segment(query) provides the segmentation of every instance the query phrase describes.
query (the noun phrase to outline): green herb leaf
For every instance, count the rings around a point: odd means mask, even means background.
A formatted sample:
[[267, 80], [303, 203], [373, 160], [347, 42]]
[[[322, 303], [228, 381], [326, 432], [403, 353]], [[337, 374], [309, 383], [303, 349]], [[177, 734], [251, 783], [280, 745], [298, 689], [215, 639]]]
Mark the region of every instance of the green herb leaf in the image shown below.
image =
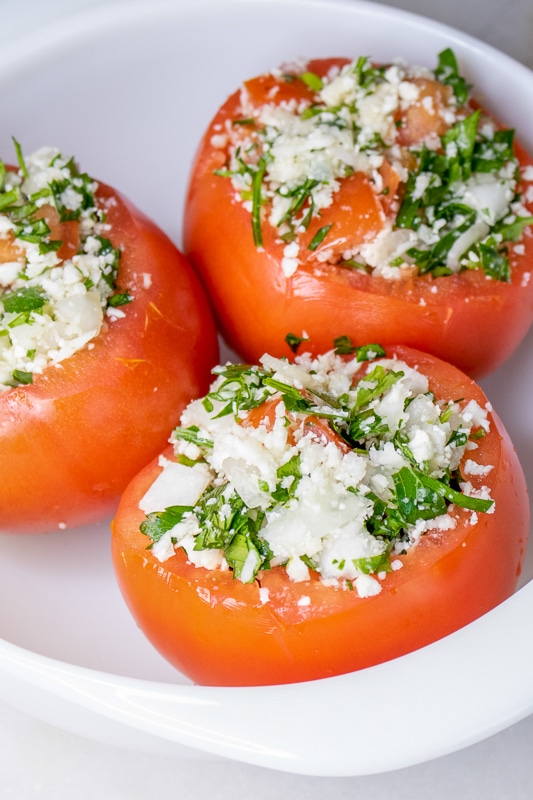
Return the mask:
[[3, 211], [9, 208], [18, 201], [21, 195], [19, 187], [15, 187], [7, 192], [3, 192], [0, 196], [0, 211]]
[[263, 179], [267, 169], [267, 163], [264, 157], [260, 157], [257, 168], [253, 173], [252, 182], [252, 229], [254, 244], [258, 248], [263, 246], [263, 239], [261, 222], [262, 188]]
[[299, 482], [302, 476], [301, 467], [300, 454], [298, 453], [287, 462], [278, 468], [276, 474], [279, 482], [276, 488], [271, 495], [274, 501], [278, 504], [286, 504], [294, 495]]
[[371, 361], [379, 358], [386, 357], [386, 352], [382, 346], [376, 343], [360, 346], [355, 348], [356, 358], [357, 362]]
[[485, 274], [496, 280], [509, 283], [511, 279], [511, 274], [509, 261], [506, 255], [498, 250], [493, 244], [479, 242], [473, 249], [477, 254]]
[[[229, 566], [233, 569], [233, 577], [242, 580], [247, 583], [252, 583], [255, 579], [263, 560], [254, 543], [251, 536], [244, 531], [235, 534], [225, 549], [225, 556]], [[243, 575], [245, 565], [249, 571], [248, 575]], [[252, 563], [250, 563], [250, 555], [252, 558]]]
[[359, 443], [363, 444], [379, 437], [389, 432], [389, 428], [384, 419], [377, 414], [373, 409], [366, 409], [351, 418], [347, 432], [349, 439], [356, 445]]
[[307, 249], [311, 251], [315, 251], [324, 240], [334, 223], [331, 223], [319, 229], [309, 244]]
[[20, 171], [25, 178], [29, 178], [29, 175], [24, 159], [21, 146], [17, 140], [13, 136], [12, 138], [15, 148], [17, 159], [19, 166]]
[[115, 248], [109, 239], [99, 236], [93, 237], [98, 241], [100, 246], [98, 250], [98, 255], [106, 257], [107, 269], [102, 276], [104, 280], [110, 288], [114, 289], [118, 275], [121, 252], [119, 248]]
[[312, 72], [307, 71], [299, 75], [300, 79], [313, 91], [318, 92], [323, 88], [323, 82], [321, 78], [316, 74]]
[[185, 441], [190, 442], [200, 447], [207, 447], [212, 448], [214, 443], [210, 440], [203, 437], [199, 436], [199, 428], [196, 426], [191, 426], [187, 428], [176, 428], [173, 432], [173, 438]]
[[39, 254], [45, 254], [51, 252], [57, 252], [61, 247], [63, 243], [61, 240], [48, 240], [44, 239], [39, 242]]
[[457, 100], [460, 105], [464, 104], [468, 98], [468, 94], [470, 86], [459, 73], [457, 61], [453, 50], [447, 48], [440, 53], [437, 67], [434, 74], [437, 80], [446, 85], [451, 87]]
[[33, 383], [33, 373], [20, 370], [14, 370], [12, 374], [13, 379], [16, 385], [29, 385]]
[[352, 559], [352, 562], [356, 568], [365, 574], [375, 574], [381, 572], [391, 572], [391, 567], [390, 554], [387, 549], [385, 552], [379, 555], [363, 558]]
[[344, 260], [340, 261], [337, 265], [338, 267], [347, 269], [358, 270], [365, 272], [369, 271], [367, 265], [361, 262], [358, 262], [353, 259]]
[[386, 352], [382, 346], [376, 343], [359, 346], [354, 345], [348, 336], [344, 335], [334, 339], [334, 347], [335, 353], [341, 355], [356, 354], [356, 360], [359, 362], [369, 361], [386, 356]]
[[44, 219], [40, 218], [33, 220], [29, 219], [24, 221], [24, 223], [15, 229], [14, 233], [17, 238], [32, 243], [40, 243], [42, 239], [50, 234], [50, 228]]
[[[82, 212], [96, 207], [93, 191], [93, 182], [90, 176], [86, 173], [80, 174], [73, 159], [68, 162], [67, 167], [76, 181], [66, 178], [62, 180], [50, 182], [50, 191], [61, 222], [77, 220], [81, 217]], [[76, 192], [80, 197], [79, 203], [75, 209], [67, 207], [64, 201], [64, 193], [66, 189]]]
[[333, 342], [334, 348], [335, 353], [339, 355], [345, 355], [352, 354], [356, 352], [358, 348], [353, 343], [351, 339], [346, 335], [341, 335], [343, 336], [336, 337]]
[[354, 411], [359, 410], [386, 392], [393, 385], [404, 376], [404, 371], [398, 371], [388, 370], [378, 364], [374, 369], [361, 380], [357, 386], [357, 394], [356, 401], [354, 405]]
[[140, 528], [141, 533], [147, 536], [152, 540], [152, 544], [160, 540], [166, 532], [182, 521], [185, 514], [192, 512], [193, 506], [177, 505], [168, 507], [164, 511], [152, 512], [148, 514], [146, 520], [141, 523]]
[[306, 412], [313, 406], [310, 402], [302, 396], [301, 392], [296, 388], [271, 377], [269, 376], [264, 378], [264, 384], [280, 392], [287, 411]]
[[533, 216], [526, 217], [517, 217], [514, 222], [499, 225], [494, 227], [494, 233], [500, 234], [504, 242], [510, 241], [515, 242], [521, 238], [525, 229], [533, 225]]
[[357, 60], [354, 66], [353, 71], [356, 76], [359, 85], [363, 88], [367, 88], [369, 89], [381, 79], [382, 79], [386, 68], [384, 67], [372, 67], [369, 57], [361, 56]]
[[503, 168], [505, 164], [514, 158], [514, 130], [510, 129], [496, 131], [491, 138], [481, 136], [475, 145], [472, 163], [472, 171], [486, 173], [495, 172]]
[[263, 385], [263, 379], [266, 373], [258, 368], [245, 365], [236, 365], [230, 364], [214, 371], [224, 379], [218, 388], [207, 395], [209, 402], [221, 402], [226, 404], [218, 413], [215, 418], [219, 418], [231, 414], [237, 414], [241, 411], [246, 411], [259, 406], [271, 395], [270, 390]]
[[[312, 200], [312, 190], [319, 185], [319, 181], [307, 178], [305, 182], [295, 187], [291, 190], [282, 194], [283, 197], [292, 197], [289, 207], [278, 223], [278, 227], [287, 222], [291, 223], [294, 219], [295, 215], [300, 211], [308, 200], [311, 200], [310, 205], [310, 211], [311, 217], [314, 207]], [[303, 224], [304, 229], [307, 226]], [[308, 227], [309, 222], [306, 223]]]
[[46, 304], [46, 299], [43, 295], [42, 291], [35, 287], [28, 287], [19, 289], [15, 291], [7, 293], [0, 299], [6, 312], [11, 313], [20, 313], [33, 311], [41, 309]]
[[297, 353], [302, 343], [309, 340], [307, 336], [298, 336], [292, 333], [288, 333], [285, 337], [285, 341], [291, 349], [293, 353]]
[[127, 290], [124, 292], [117, 293], [108, 298], [108, 305], [113, 308], [115, 308], [129, 304], [133, 301], [133, 297]]
[[256, 509], [249, 509], [236, 493], [228, 491], [229, 483], [222, 485], [206, 489], [194, 508], [194, 512], [198, 520], [201, 531], [196, 538], [194, 550], [222, 549], [229, 564], [234, 571], [234, 577], [242, 577], [242, 572], [248, 558], [248, 554], [252, 552], [252, 565], [248, 562], [247, 567], [251, 570], [246, 582], [252, 581], [261, 567], [268, 568], [272, 554], [267, 544], [257, 536], [266, 516], [263, 511]]
[[440, 486], [437, 481], [438, 488], [432, 483], [428, 483], [425, 475], [408, 467], [404, 467], [392, 476], [395, 488], [399, 511], [408, 524], [415, 524], [418, 519], [429, 520], [446, 513], [447, 508], [444, 498], [439, 490]]
[[418, 470], [404, 467], [393, 476], [399, 509], [408, 523], [414, 524], [419, 518], [426, 519], [431, 519], [447, 512], [446, 500], [460, 507], [479, 512], [486, 512], [493, 506], [493, 501], [469, 496], [455, 490], [447, 484], [429, 476]]

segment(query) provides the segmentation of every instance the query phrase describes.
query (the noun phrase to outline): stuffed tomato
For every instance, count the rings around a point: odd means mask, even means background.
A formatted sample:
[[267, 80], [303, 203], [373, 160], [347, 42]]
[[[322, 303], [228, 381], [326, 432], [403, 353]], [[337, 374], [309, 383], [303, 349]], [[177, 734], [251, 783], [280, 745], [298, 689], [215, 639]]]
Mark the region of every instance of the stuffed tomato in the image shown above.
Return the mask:
[[217, 377], [208, 394], [187, 406], [166, 450], [136, 477], [123, 496], [113, 526], [113, 560], [119, 586], [139, 627], [164, 657], [195, 682], [218, 685], [255, 685], [297, 682], [345, 673], [389, 660], [437, 640], [484, 614], [514, 591], [524, 558], [529, 525], [529, 507], [524, 477], [507, 434], [478, 385], [453, 366], [404, 346], [355, 348], [343, 337], [334, 351], [315, 357], [308, 353], [289, 361], [265, 355], [258, 366], [229, 365], [216, 369]]
[[17, 144], [18, 168], [6, 168], [0, 161], [0, 461], [3, 469], [0, 490], [0, 528], [6, 532], [39, 532], [78, 525], [111, 516], [125, 486], [144, 464], [147, 452], [158, 453], [186, 403], [206, 390], [218, 352], [214, 326], [204, 293], [187, 261], [159, 229], [117, 192], [80, 172], [73, 161], [64, 159], [56, 149], [44, 148], [25, 158]]
[[185, 251], [202, 275], [227, 341], [246, 360], [256, 361], [264, 351], [282, 356], [286, 332], [308, 337], [314, 352], [324, 352], [333, 338], [345, 332], [358, 342], [400, 343], [432, 353], [475, 377], [490, 373], [510, 355], [527, 332], [533, 318], [532, 161], [520, 145], [472, 99], [451, 50], [441, 52], [435, 72], [398, 63], [376, 67], [367, 58], [319, 60], [290, 66], [248, 81], [222, 105], [205, 134], [192, 172], [185, 215]]

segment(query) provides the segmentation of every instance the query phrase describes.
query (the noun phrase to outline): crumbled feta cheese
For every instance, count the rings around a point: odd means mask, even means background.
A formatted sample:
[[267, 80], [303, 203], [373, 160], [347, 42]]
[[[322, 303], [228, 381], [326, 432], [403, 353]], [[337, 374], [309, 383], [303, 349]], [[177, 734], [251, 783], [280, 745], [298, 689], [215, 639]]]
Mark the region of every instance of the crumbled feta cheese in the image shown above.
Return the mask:
[[311, 599], [308, 595], [303, 595], [298, 599], [297, 604], [300, 607], [306, 607], [310, 605], [311, 603]]
[[486, 475], [494, 469], [493, 465], [482, 465], [477, 462], [470, 459], [467, 459], [464, 464], [463, 469], [463, 473], [466, 475]]
[[[27, 199], [34, 208], [21, 218], [8, 206], [0, 214], [0, 236], [9, 243], [7, 259], [0, 265], [0, 391], [4, 391], [21, 382], [31, 382], [33, 374], [41, 373], [47, 366], [64, 361], [97, 336], [101, 329], [105, 317], [116, 319], [124, 316], [123, 309], [107, 306], [114, 289], [119, 253], [111, 247], [107, 238], [109, 226], [104, 222], [104, 210], [94, 197], [98, 185], [85, 175], [80, 175], [54, 148], [42, 148], [24, 159], [25, 169], [16, 173], [8, 172], [0, 190], [6, 192], [16, 188], [20, 198], [14, 201], [14, 207], [24, 209]], [[78, 251], [63, 259], [50, 232], [57, 220], [62, 221], [62, 214], [68, 220], [77, 221], [79, 244]]]
[[[171, 558], [175, 547], [184, 548], [191, 563], [211, 569], [232, 567], [241, 581], [250, 583], [264, 567], [263, 545], [271, 567], [283, 566], [291, 582], [306, 583], [313, 568], [327, 585], [350, 584], [364, 598], [379, 592], [387, 571], [401, 569], [402, 560], [390, 556], [404, 553], [428, 531], [444, 532], [455, 527], [457, 518], [438, 502], [428, 515], [425, 503], [440, 496], [433, 488], [425, 495], [424, 481], [446, 481], [458, 468], [475, 483], [465, 484], [465, 494], [490, 500], [487, 490], [475, 480], [489, 474], [493, 466], [479, 464], [473, 456], [463, 459], [472, 429], [489, 430], [488, 410], [475, 402], [437, 401], [428, 390], [428, 377], [399, 359], [377, 358], [366, 366], [331, 352], [315, 357], [304, 353], [291, 362], [265, 354], [258, 368], [220, 368], [206, 400], [195, 400], [183, 411], [181, 424], [172, 437], [176, 454], [192, 462], [190, 466], [160, 456], [162, 471], [138, 505], [148, 515], [171, 507], [183, 509], [178, 522], [152, 545], [157, 559]], [[422, 502], [419, 516], [407, 510], [401, 535], [377, 536], [375, 519], [376, 505], [398, 504], [394, 514], [404, 514], [403, 505]], [[195, 548], [197, 536], [214, 537], [212, 547]], [[422, 483], [404, 497], [401, 487], [419, 479]], [[223, 541], [232, 542], [233, 534], [243, 537], [235, 551]], [[354, 450], [339, 433], [359, 443]], [[251, 424], [249, 414], [260, 414]], [[254, 534], [246, 536], [249, 524]], [[399, 485], [397, 475], [405, 473]]]
[[158, 477], [140, 500], [139, 508], [146, 514], [167, 508], [172, 505], [194, 505], [204, 490], [212, 480], [213, 474], [205, 464], [199, 463], [190, 468], [178, 463], [170, 461], [160, 456], [159, 465], [162, 469]]
[[381, 587], [376, 579], [369, 575], [360, 575], [354, 580], [355, 587], [359, 596], [363, 598], [374, 596], [381, 592]]
[[213, 147], [222, 149], [227, 146], [228, 138], [225, 134], [219, 134], [211, 137], [211, 143]]
[[[303, 264], [343, 266], [343, 261], [355, 260], [378, 276], [394, 282], [421, 270], [439, 275], [441, 269], [455, 273], [467, 268], [483, 269], [494, 280], [485, 246], [508, 258], [496, 226], [512, 214], [529, 217], [530, 211], [524, 203], [533, 203], [533, 186], [527, 186], [517, 207], [517, 159], [496, 136], [496, 123], [473, 110], [469, 101], [459, 108], [454, 92], [431, 93], [436, 74], [418, 66], [408, 66], [400, 59], [385, 68], [373, 68], [369, 59], [363, 58], [342, 67], [336, 67], [320, 80], [321, 86], [311, 99], [277, 101], [278, 85], [260, 108], [250, 101], [246, 87], [242, 88], [240, 115], [256, 122], [245, 131], [227, 121], [224, 134], [214, 125], [211, 145], [226, 151], [227, 161], [224, 174], [231, 178], [236, 198], [261, 224], [273, 225], [280, 242], [292, 241], [283, 248], [280, 264], [285, 279], [290, 280]], [[311, 222], [334, 204], [346, 178], [356, 173], [364, 174], [377, 198], [376, 209], [381, 216], [363, 238], [354, 226], [354, 242], [343, 233], [344, 256], [339, 250], [343, 241], [328, 241], [329, 227], [315, 249], [300, 243]], [[427, 123], [418, 139], [405, 144], [405, 122], [408, 137], [418, 131], [416, 121], [422, 111]], [[401, 186], [385, 204], [383, 199], [398, 178]], [[250, 199], [259, 168], [261, 192]], [[522, 181], [531, 181], [532, 169], [522, 168]], [[429, 153], [451, 162], [448, 166], [425, 156]], [[473, 173], [468, 161], [476, 141]], [[286, 73], [274, 69], [276, 80], [285, 80]], [[261, 237], [254, 226], [254, 237], [259, 247]], [[387, 172], [396, 176], [387, 184]], [[433, 248], [442, 240], [443, 248]]]

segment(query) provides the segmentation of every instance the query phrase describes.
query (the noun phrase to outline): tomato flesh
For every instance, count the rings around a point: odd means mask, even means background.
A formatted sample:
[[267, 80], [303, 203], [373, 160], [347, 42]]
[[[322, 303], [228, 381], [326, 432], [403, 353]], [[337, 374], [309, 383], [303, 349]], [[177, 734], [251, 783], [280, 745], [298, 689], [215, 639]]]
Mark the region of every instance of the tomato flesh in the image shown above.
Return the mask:
[[[0, 528], [6, 532], [38, 532], [79, 525], [112, 516], [122, 490], [148, 459], [164, 448], [169, 430], [178, 422], [182, 408], [209, 385], [211, 368], [219, 356], [215, 327], [202, 289], [190, 266], [167, 237], [151, 222], [115, 191], [101, 184], [97, 196], [107, 203], [107, 219], [113, 244], [122, 250], [117, 285], [130, 291], [135, 300], [125, 307], [125, 317], [106, 322], [93, 342], [64, 361], [34, 376], [33, 384], [11, 388], [0, 394], [0, 460], [2, 464], [2, 484], [0, 492]], [[63, 240], [62, 251], [68, 254], [77, 246], [77, 223], [59, 223], [53, 208], [43, 211], [55, 238]], [[9, 260], [13, 252], [0, 251], [0, 259]]]
[[[473, 485], [487, 485], [495, 502], [495, 513], [480, 514], [476, 522], [466, 509], [455, 509], [456, 528], [445, 532], [429, 531], [400, 559], [404, 565], [381, 580], [381, 593], [363, 599], [354, 591], [324, 585], [315, 575], [308, 581], [293, 583], [281, 566], [265, 572], [252, 584], [243, 584], [228, 571], [203, 569], [192, 565], [181, 550], [162, 564], [146, 549], [149, 541], [138, 529], [145, 517], [137, 505], [161, 470], [155, 459], [133, 480], [123, 496], [113, 526], [113, 560], [119, 586], [136, 621], [153, 645], [178, 669], [198, 683], [220, 685], [252, 685], [286, 683], [315, 679], [361, 669], [402, 655], [441, 638], [490, 610], [513, 592], [522, 567], [529, 528], [529, 506], [525, 481], [513, 448], [498, 418], [492, 415], [490, 432], [479, 442], [479, 461], [494, 466], [486, 476], [472, 476]], [[395, 355], [428, 376], [435, 397], [475, 399], [483, 407], [487, 401], [479, 387], [457, 369], [430, 356], [402, 347], [388, 348], [388, 356]], [[268, 403], [261, 411], [253, 410], [246, 420], [249, 425], [267, 424], [276, 409]]]
[[50, 230], [50, 241], [62, 241], [61, 246], [57, 252], [58, 258], [63, 261], [71, 258], [79, 251], [79, 226], [77, 220], [60, 221], [58, 213], [54, 206], [46, 205], [36, 211], [34, 215], [35, 219], [43, 218], [46, 222]]
[[[361, 173], [356, 173], [343, 181], [336, 197], [336, 204], [321, 211], [320, 217], [314, 217], [307, 230], [301, 237], [302, 245], [307, 256], [307, 261], [312, 261], [326, 251], [332, 255], [342, 257], [343, 252], [372, 239], [383, 227], [383, 209], [366, 176]], [[331, 226], [327, 238], [313, 250], [309, 251], [309, 246], [320, 230], [327, 226]]]

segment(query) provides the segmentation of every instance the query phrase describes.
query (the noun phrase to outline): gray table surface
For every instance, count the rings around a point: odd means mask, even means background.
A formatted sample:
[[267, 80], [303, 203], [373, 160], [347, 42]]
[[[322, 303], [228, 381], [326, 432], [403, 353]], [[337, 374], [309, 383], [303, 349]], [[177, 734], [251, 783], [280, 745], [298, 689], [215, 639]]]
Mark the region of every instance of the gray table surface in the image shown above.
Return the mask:
[[[487, 740], [460, 752], [414, 767], [390, 773], [365, 777], [329, 779], [294, 776], [220, 760], [178, 759], [117, 749], [75, 736], [42, 723], [0, 702], [0, 798], [55, 800], [88, 800], [101, 797], [113, 800], [178, 796], [184, 800], [222, 799], [249, 796], [257, 800], [280, 796], [309, 800], [332, 796], [339, 800], [362, 798], [366, 800], [475, 800], [529, 800], [533, 795], [533, 716]], [[451, 25], [493, 45], [533, 68], [533, 0], [390, 0], [386, 4], [425, 15]], [[0, 0], [0, 45], [19, 27], [21, 19], [29, 28], [76, 6], [83, 7], [111, 0]]]

